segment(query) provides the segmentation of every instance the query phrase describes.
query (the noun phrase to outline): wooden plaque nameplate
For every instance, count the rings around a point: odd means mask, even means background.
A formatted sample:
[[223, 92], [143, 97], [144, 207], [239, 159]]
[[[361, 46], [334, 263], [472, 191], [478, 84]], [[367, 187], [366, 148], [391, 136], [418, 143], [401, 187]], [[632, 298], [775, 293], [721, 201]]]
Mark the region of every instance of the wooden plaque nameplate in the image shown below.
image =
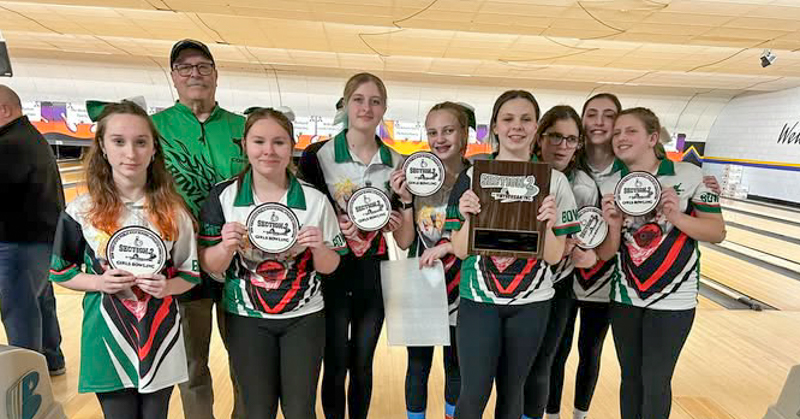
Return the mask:
[[519, 258], [541, 258], [543, 250], [546, 223], [540, 223], [537, 219], [539, 207], [549, 193], [551, 169], [546, 163], [487, 160], [479, 160], [473, 165], [472, 191], [480, 198], [481, 212], [472, 218], [470, 222], [468, 253], [486, 256], [509, 256]]

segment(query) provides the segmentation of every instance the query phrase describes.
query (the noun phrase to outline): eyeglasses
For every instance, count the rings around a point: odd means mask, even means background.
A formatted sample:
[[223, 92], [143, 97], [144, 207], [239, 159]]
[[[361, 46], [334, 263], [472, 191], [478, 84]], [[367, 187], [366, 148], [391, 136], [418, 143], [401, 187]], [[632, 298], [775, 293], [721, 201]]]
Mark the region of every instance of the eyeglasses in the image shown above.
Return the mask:
[[173, 69], [175, 71], [182, 77], [187, 77], [191, 75], [195, 67], [199, 75], [204, 76], [208, 76], [212, 74], [215, 67], [214, 64], [208, 63], [201, 63], [195, 65], [187, 64], [183, 64], [175, 65]]
[[577, 136], [566, 136], [566, 137], [559, 133], [553, 132], [541, 134], [549, 141], [549, 143], [554, 146], [560, 146], [566, 139], [566, 144], [568, 148], [577, 148], [580, 144], [580, 138]]

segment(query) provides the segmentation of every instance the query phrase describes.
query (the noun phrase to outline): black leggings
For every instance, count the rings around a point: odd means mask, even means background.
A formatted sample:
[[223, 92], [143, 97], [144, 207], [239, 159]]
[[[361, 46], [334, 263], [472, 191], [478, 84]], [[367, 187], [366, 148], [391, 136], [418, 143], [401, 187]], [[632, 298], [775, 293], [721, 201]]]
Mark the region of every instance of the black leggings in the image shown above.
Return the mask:
[[608, 331], [610, 322], [609, 316], [610, 304], [606, 303], [577, 301], [570, 312], [565, 330], [553, 363], [550, 373], [550, 387], [546, 411], [552, 414], [560, 412], [562, 394], [564, 379], [565, 365], [572, 347], [576, 317], [580, 310], [580, 325], [578, 341], [579, 359], [575, 384], [574, 408], [588, 413], [598, 379], [600, 370], [601, 358], [604, 341]]
[[226, 313], [230, 357], [236, 379], [240, 386], [247, 418], [254, 419], [274, 419], [277, 415], [279, 401], [283, 415], [287, 419], [302, 419], [315, 418], [316, 394], [324, 347], [325, 323], [323, 311], [303, 316], [284, 319], [264, 319], [247, 317]]
[[98, 399], [105, 419], [166, 419], [168, 416], [168, 410], [170, 398], [174, 387], [171, 386], [152, 393], [139, 393], [137, 389], [125, 389], [111, 392], [99, 393], [95, 393]]
[[462, 298], [459, 305], [457, 334], [458, 352], [462, 381], [462, 386], [455, 412], [455, 419], [480, 419], [490, 396], [494, 381], [497, 389], [495, 419], [520, 419], [522, 412], [524, 383], [544, 336], [552, 302], [546, 301], [522, 305], [499, 305], [479, 303]]
[[[346, 404], [350, 419], [367, 419], [372, 390], [372, 372], [374, 353], [380, 334], [384, 318], [384, 312], [380, 278], [380, 261], [373, 259], [357, 259], [352, 256], [345, 256], [335, 274], [326, 278], [323, 283], [323, 291], [326, 307], [326, 341], [321, 396], [324, 413], [327, 419], [344, 419]], [[349, 371], [350, 377], [345, 399], [345, 380]]]
[[681, 351], [691, 329], [695, 314], [695, 309], [676, 311], [654, 310], [616, 304], [612, 304], [610, 314], [614, 340], [622, 375], [620, 394], [621, 419], [666, 419], [670, 416], [671, 402], [671, 380]]
[[[428, 380], [433, 359], [434, 347], [408, 347], [408, 366], [406, 375], [405, 388], [406, 409], [410, 413], [422, 413], [423, 417], [427, 406]], [[450, 326], [450, 339], [451, 345], [442, 348], [445, 374], [445, 381], [444, 398], [446, 403], [445, 414], [453, 415], [452, 411], [448, 411], [448, 407], [454, 407], [458, 399], [461, 383], [461, 379], [457, 355], [456, 328]]]
[[550, 381], [551, 367], [571, 314], [574, 310], [576, 301], [572, 298], [571, 281], [562, 281], [556, 285], [556, 294], [552, 302], [549, 318], [544, 338], [525, 382], [524, 391], [524, 418], [542, 418], [548, 399], [548, 394]]

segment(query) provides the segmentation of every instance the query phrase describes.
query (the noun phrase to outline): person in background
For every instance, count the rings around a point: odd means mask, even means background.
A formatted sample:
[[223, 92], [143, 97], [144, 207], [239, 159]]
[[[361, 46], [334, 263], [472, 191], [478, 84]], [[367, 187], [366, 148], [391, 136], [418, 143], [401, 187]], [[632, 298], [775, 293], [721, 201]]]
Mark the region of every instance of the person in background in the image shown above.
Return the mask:
[[61, 334], [57, 317], [56, 302], [52, 285], [47, 279], [53, 241], [59, 216], [64, 207], [64, 197], [60, 175], [53, 152], [45, 139], [23, 114], [21, 100], [11, 88], [0, 84], [0, 189], [8, 203], [0, 209], [0, 296], [0, 312], [9, 344], [33, 350], [44, 355], [51, 376], [63, 375], [65, 371], [65, 360], [60, 348]]
[[[186, 39], [174, 44], [170, 56], [171, 76], [179, 98], [176, 104], [152, 116], [153, 121], [161, 134], [165, 160], [180, 195], [197, 220], [201, 206], [213, 186], [241, 172], [248, 163], [241, 147], [245, 119], [220, 107], [215, 100], [218, 75], [213, 56], [206, 45], [198, 41]], [[222, 285], [201, 273], [202, 283], [178, 299], [184, 331], [189, 374], [189, 380], [179, 386], [186, 419], [213, 419], [214, 394], [211, 373], [208, 366], [212, 324], [212, 312], [216, 304], [217, 323], [223, 342], [227, 346], [224, 310], [221, 305]], [[245, 419], [241, 403], [240, 391], [231, 371], [234, 398], [233, 419]]]
[[[589, 268], [597, 262], [597, 257], [593, 250], [584, 250], [576, 245], [576, 239], [568, 237], [564, 255], [560, 262], [552, 267], [555, 293], [544, 339], [525, 384], [524, 409], [523, 419], [541, 419], [544, 415], [548, 400], [551, 378], [551, 367], [569, 321], [574, 321], [575, 301], [573, 287], [573, 278], [575, 268]], [[560, 105], [552, 108], [541, 118], [534, 145], [534, 155], [542, 161], [550, 164], [552, 168], [566, 175], [571, 187], [578, 208], [599, 205], [599, 191], [593, 179], [586, 173], [576, 167], [577, 152], [582, 149], [585, 139], [580, 118], [571, 106]]]

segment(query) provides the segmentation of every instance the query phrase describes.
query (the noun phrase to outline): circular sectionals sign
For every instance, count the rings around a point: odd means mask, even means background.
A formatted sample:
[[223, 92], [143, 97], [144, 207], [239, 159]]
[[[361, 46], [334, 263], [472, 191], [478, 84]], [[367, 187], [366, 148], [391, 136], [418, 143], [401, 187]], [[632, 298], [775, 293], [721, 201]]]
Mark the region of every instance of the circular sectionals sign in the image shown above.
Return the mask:
[[166, 263], [167, 251], [165, 243], [157, 233], [145, 227], [139, 226], [129, 226], [119, 230], [112, 235], [107, 244], [106, 253], [107, 259], [112, 269], [124, 270], [134, 275], [147, 275], [159, 273], [164, 269]]
[[257, 248], [267, 253], [277, 254], [287, 251], [296, 243], [300, 227], [298, 218], [291, 209], [280, 203], [272, 202], [259, 205], [252, 210], [247, 219], [246, 225], [250, 242]]
[[403, 165], [408, 190], [414, 195], [423, 197], [433, 195], [443, 186], [445, 177], [445, 171], [443, 163], [435, 154], [428, 152], [416, 152], [409, 156], [405, 161]]
[[620, 179], [615, 188], [615, 202], [622, 212], [631, 216], [641, 216], [649, 213], [656, 208], [660, 200], [661, 194], [661, 185], [657, 178], [650, 173], [637, 171], [629, 173]]
[[355, 191], [349, 200], [347, 206], [347, 211], [348, 215], [357, 228], [363, 231], [375, 231], [381, 229], [389, 222], [391, 211], [391, 204], [388, 196], [384, 192], [377, 188], [369, 186]]
[[606, 238], [608, 231], [608, 225], [602, 215], [602, 210], [596, 207], [587, 206], [578, 211], [578, 219], [581, 226], [581, 231], [574, 236], [579, 240], [578, 246], [584, 249], [593, 249], [599, 246]]

